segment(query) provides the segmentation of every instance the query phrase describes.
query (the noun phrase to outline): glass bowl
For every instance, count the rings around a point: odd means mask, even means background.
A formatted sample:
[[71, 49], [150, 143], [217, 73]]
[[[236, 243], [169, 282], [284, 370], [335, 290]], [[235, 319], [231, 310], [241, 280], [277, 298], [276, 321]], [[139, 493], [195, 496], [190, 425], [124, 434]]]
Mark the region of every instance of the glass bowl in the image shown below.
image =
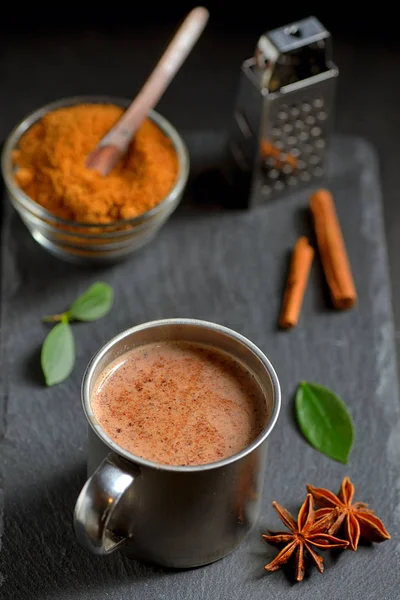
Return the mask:
[[155, 111], [150, 112], [149, 117], [170, 139], [178, 156], [178, 174], [175, 184], [167, 196], [152, 209], [132, 219], [121, 220], [108, 224], [86, 224], [62, 219], [53, 215], [23, 192], [14, 181], [14, 168], [12, 160], [12, 151], [18, 147], [20, 138], [33, 124], [41, 119], [45, 114], [58, 108], [85, 103], [110, 103], [126, 108], [131, 100], [121, 98], [93, 96], [80, 96], [60, 100], [46, 105], [32, 113], [17, 125], [7, 138], [2, 152], [1, 163], [2, 174], [10, 200], [35, 240], [43, 247], [58, 258], [81, 264], [111, 262], [124, 258], [153, 239], [161, 227], [177, 207], [181, 199], [188, 179], [190, 162], [187, 149], [179, 133], [167, 120]]

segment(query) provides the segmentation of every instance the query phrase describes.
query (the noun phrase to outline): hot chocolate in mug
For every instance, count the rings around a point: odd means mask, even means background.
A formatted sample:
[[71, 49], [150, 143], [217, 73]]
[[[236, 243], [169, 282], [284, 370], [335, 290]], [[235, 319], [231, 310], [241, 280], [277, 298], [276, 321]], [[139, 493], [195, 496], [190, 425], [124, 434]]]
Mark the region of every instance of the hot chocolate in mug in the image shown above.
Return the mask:
[[[79, 542], [93, 553], [104, 555], [119, 549], [132, 558], [174, 568], [190, 568], [210, 563], [223, 557], [237, 547], [257, 522], [264, 479], [268, 438], [276, 423], [280, 408], [280, 388], [277, 376], [267, 357], [248, 339], [228, 328], [212, 323], [191, 319], [168, 319], [143, 324], [123, 332], [106, 344], [92, 359], [85, 373], [82, 388], [82, 399], [84, 411], [89, 424], [88, 479], [77, 500], [74, 516], [74, 527]], [[134, 348], [156, 342], [168, 342], [173, 341], [205, 345], [225, 353], [243, 365], [256, 379], [263, 393], [267, 407], [268, 418], [263, 430], [250, 444], [238, 453], [213, 463], [185, 466], [178, 466], [154, 462], [133, 454], [115, 443], [96, 420], [91, 403], [91, 398], [97, 382], [109, 365]]]

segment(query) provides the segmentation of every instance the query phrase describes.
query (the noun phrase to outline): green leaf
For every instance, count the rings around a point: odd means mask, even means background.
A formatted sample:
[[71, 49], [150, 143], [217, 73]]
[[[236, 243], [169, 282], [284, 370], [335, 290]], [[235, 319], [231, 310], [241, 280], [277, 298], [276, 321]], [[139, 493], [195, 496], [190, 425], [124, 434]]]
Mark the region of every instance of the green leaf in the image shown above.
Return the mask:
[[83, 321], [93, 321], [105, 316], [111, 308], [113, 303], [113, 291], [110, 285], [101, 282], [97, 282], [90, 286], [84, 294], [74, 301], [67, 314], [71, 318]]
[[295, 402], [297, 419], [302, 433], [312, 446], [329, 457], [342, 463], [347, 464], [354, 437], [354, 430], [351, 418], [344, 403], [337, 395], [327, 388], [321, 385], [307, 382], [301, 382], [297, 390]]
[[70, 326], [67, 321], [62, 321], [55, 326], [48, 334], [43, 344], [41, 354], [41, 364], [47, 386], [51, 386], [57, 384], [65, 380], [71, 374], [75, 360], [75, 348], [73, 334]]

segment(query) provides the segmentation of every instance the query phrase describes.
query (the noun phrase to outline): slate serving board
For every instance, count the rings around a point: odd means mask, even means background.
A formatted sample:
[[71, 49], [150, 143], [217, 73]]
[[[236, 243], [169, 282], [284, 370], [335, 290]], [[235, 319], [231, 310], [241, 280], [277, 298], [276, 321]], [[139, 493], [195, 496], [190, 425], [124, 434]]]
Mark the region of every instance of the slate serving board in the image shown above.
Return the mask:
[[[290, 251], [299, 233], [311, 234], [307, 217], [307, 193], [301, 193], [250, 212], [232, 212], [219, 207], [211, 173], [197, 177], [196, 189], [202, 192], [195, 202], [189, 189], [186, 200], [153, 243], [127, 262], [111, 268], [83, 269], [61, 262], [44, 252], [31, 238], [7, 203], [4, 208], [2, 235], [0, 451], [1, 484], [5, 491], [4, 526], [1, 555], [1, 597], [7, 599], [164, 599], [301, 599], [358, 600], [375, 599], [396, 600], [399, 591], [400, 441], [399, 408], [389, 284], [377, 162], [373, 151], [363, 140], [345, 137], [336, 139], [333, 147], [330, 187], [334, 193], [359, 293], [359, 304], [353, 311], [340, 313], [331, 310], [318, 261], [314, 264], [299, 327], [290, 332], [279, 332], [276, 326]], [[270, 443], [268, 470], [260, 525], [232, 555], [207, 567], [178, 572], [132, 562], [118, 554], [105, 558], [93, 557], [78, 547], [70, 524], [74, 503], [85, 478], [86, 425], [80, 402], [80, 384], [86, 364], [97, 349], [118, 332], [140, 322], [174, 316], [194, 317], [226, 324], [252, 339], [269, 356], [281, 380], [283, 399], [282, 413]], [[326, 559], [327, 569], [323, 576], [314, 571], [303, 583], [295, 585], [286, 572], [265, 574], [263, 567], [277, 552], [262, 542], [259, 531], [279, 525], [270, 503], [274, 498], [295, 511], [305, 494], [305, 483], [336, 488], [346, 473], [354, 480], [360, 500], [370, 502], [391, 532], [392, 540], [376, 547], [363, 547], [356, 553], [341, 553]], [[100, 278], [114, 285], [116, 300], [112, 314], [98, 323], [73, 325], [77, 348], [77, 365], [70, 380], [47, 390], [43, 385], [39, 365], [39, 348], [48, 328], [39, 320], [44, 315], [61, 310], [89, 285]], [[346, 401], [355, 423], [356, 439], [348, 467], [334, 462], [312, 449], [297, 432], [293, 416], [293, 393], [302, 378], [332, 386]], [[195, 176], [219, 161], [223, 138], [212, 133], [187, 136]]]

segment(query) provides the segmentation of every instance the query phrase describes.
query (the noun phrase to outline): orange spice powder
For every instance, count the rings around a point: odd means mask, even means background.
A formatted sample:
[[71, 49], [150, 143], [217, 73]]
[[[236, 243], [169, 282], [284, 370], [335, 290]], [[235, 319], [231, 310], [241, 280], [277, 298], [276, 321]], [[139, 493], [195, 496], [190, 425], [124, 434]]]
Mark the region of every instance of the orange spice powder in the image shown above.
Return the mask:
[[127, 153], [106, 178], [85, 167], [86, 157], [123, 114], [123, 109], [115, 105], [103, 104], [82, 104], [52, 111], [31, 127], [22, 137], [18, 149], [14, 150], [12, 157], [16, 169], [15, 178], [17, 184], [32, 199], [56, 216], [78, 222], [94, 224], [111, 223], [117, 220], [133, 218], [153, 208], [164, 199], [175, 183], [178, 171], [178, 161], [175, 149], [166, 135], [148, 118], [134, 136]]

